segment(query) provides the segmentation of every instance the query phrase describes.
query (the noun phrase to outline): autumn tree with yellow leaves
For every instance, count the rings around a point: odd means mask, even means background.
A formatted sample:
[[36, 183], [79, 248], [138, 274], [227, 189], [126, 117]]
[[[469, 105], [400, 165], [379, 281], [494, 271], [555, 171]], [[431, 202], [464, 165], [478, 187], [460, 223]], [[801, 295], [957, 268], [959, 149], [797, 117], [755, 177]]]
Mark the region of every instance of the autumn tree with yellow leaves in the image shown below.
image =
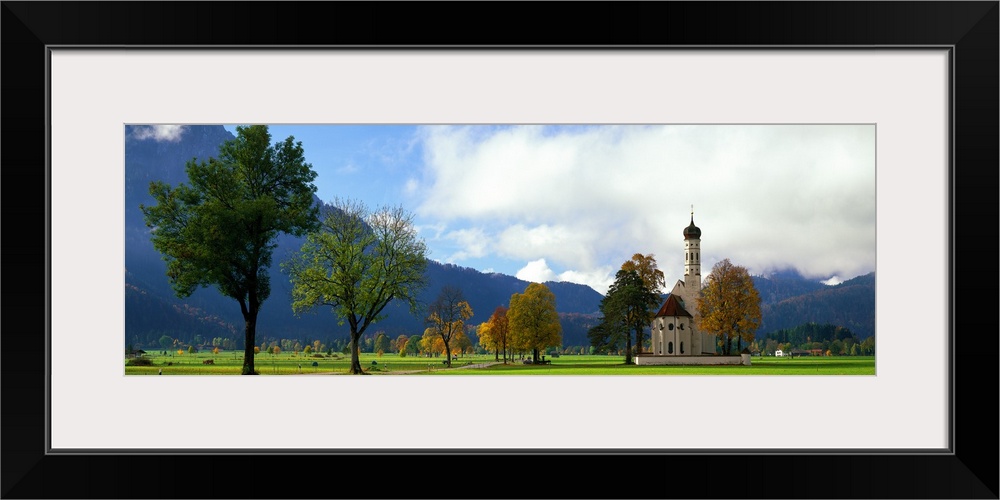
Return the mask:
[[499, 361], [499, 353], [503, 352], [504, 358], [503, 360], [506, 365], [507, 360], [509, 336], [509, 326], [507, 318], [508, 307], [502, 306], [498, 306], [494, 311], [489, 320], [479, 325], [477, 332], [480, 345], [487, 350], [493, 350], [495, 354], [495, 360]]
[[532, 351], [532, 360], [537, 363], [539, 359], [539, 351], [549, 347], [559, 347], [562, 343], [562, 329], [556, 309], [555, 296], [551, 290], [545, 285], [540, 283], [530, 283], [523, 293], [516, 293], [512, 295], [507, 316], [511, 346], [515, 351]]
[[755, 332], [761, 323], [761, 300], [747, 269], [731, 263], [728, 258], [716, 263], [706, 280], [697, 303], [697, 308], [701, 318], [699, 326], [705, 332], [716, 335], [722, 342], [723, 355], [731, 355], [731, 343], [734, 338], [737, 342], [737, 354], [741, 351], [743, 342], [749, 345], [754, 339]]
[[457, 346], [461, 337], [464, 337], [465, 321], [473, 316], [473, 310], [465, 299], [461, 289], [451, 286], [444, 286], [435, 301], [428, 308], [427, 325], [434, 338], [439, 338], [443, 344], [443, 351], [447, 358], [447, 366], [451, 367], [451, 354], [453, 346]]

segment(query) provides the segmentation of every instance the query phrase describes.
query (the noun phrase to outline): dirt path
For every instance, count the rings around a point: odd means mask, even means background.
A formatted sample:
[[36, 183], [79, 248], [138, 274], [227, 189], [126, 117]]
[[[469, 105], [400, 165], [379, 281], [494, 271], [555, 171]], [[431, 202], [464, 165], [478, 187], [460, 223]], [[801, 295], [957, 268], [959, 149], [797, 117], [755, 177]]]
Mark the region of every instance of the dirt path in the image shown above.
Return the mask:
[[[450, 368], [439, 368], [433, 366], [427, 369], [415, 370], [386, 371], [382, 371], [371, 373], [373, 375], [400, 375], [426, 373], [444, 370], [455, 370], [481, 368], [486, 368], [498, 364], [503, 364], [500, 362], [488, 362], [486, 363], [479, 363], [466, 365]], [[347, 375], [347, 372], [325, 372], [303, 373], [300, 375]]]

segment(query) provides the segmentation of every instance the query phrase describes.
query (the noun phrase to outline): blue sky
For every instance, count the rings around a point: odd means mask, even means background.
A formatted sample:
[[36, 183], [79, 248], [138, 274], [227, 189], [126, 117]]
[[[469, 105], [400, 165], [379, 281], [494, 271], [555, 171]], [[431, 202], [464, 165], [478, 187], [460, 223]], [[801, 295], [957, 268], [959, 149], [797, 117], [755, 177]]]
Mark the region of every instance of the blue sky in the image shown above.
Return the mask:
[[604, 294], [621, 264], [635, 253], [653, 254], [670, 287], [683, 276], [683, 230], [690, 222], [693, 205], [695, 223], [702, 229], [703, 275], [724, 258], [764, 276], [775, 269], [795, 268], [805, 276], [834, 283], [875, 270], [876, 242], [875, 125], [616, 125], [606, 126], [376, 125], [270, 125], [274, 142], [290, 136], [302, 142], [307, 159], [318, 173], [318, 196], [326, 202], [338, 197], [362, 200], [372, 208], [397, 204], [414, 213], [419, 234], [427, 242], [431, 259], [490, 272], [499, 272], [530, 281], [567, 281], [586, 284]]

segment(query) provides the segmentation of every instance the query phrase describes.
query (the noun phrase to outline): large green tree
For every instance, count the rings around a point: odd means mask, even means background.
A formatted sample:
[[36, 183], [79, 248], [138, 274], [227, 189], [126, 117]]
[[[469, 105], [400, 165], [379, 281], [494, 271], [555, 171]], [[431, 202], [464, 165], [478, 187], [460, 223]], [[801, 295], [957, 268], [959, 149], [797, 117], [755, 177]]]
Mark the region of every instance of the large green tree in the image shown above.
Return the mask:
[[420, 352], [420, 345], [421, 335], [411, 335], [407, 340], [405, 345], [405, 349], [408, 354], [415, 355]]
[[750, 345], [761, 322], [761, 300], [747, 269], [732, 263], [728, 258], [716, 263], [706, 280], [697, 303], [697, 308], [700, 315], [700, 329], [717, 336], [722, 342], [723, 355], [730, 355], [732, 340], [737, 340], [737, 354], [741, 350], [743, 342]]
[[615, 280], [600, 304], [602, 318], [600, 323], [588, 331], [588, 337], [592, 346], [599, 351], [616, 348], [624, 342], [625, 348], [625, 364], [633, 364], [631, 349], [631, 331], [636, 331], [637, 338], [641, 338], [642, 332], [649, 325], [648, 305], [659, 300], [659, 295], [651, 289], [636, 270], [620, 269], [616, 274]]
[[426, 285], [425, 278], [427, 247], [417, 235], [412, 216], [400, 207], [383, 207], [371, 211], [363, 202], [339, 199], [326, 209], [320, 229], [309, 234], [298, 255], [283, 263], [283, 269], [289, 275], [292, 286], [293, 310], [297, 313], [319, 306], [330, 306], [340, 325], [346, 323], [350, 326], [351, 346], [351, 374], [364, 374], [359, 359], [359, 345], [362, 335], [370, 325], [384, 318], [386, 305], [395, 300], [407, 304], [414, 314], [420, 308], [416, 296]]
[[658, 269], [656, 260], [653, 254], [647, 254], [635, 253], [630, 260], [624, 262], [620, 269], [624, 271], [635, 271], [651, 294], [645, 296], [649, 301], [646, 308], [634, 308], [629, 311], [630, 316], [627, 321], [632, 327], [635, 333], [635, 352], [642, 352], [642, 348], [645, 328], [652, 320], [657, 308], [660, 304], [660, 292], [666, 285], [664, 273]]
[[562, 330], [556, 308], [555, 295], [548, 287], [540, 283], [530, 283], [523, 293], [516, 293], [512, 295], [507, 313], [510, 342], [515, 350], [532, 352], [533, 362], [539, 362], [539, 351], [548, 347], [560, 347], [562, 342]]
[[140, 205], [147, 226], [152, 229], [152, 242], [167, 263], [167, 276], [178, 297], [189, 297], [197, 288], [215, 285], [222, 295], [235, 299], [239, 304], [245, 323], [243, 375], [254, 375], [254, 352], [257, 317], [261, 306], [271, 293], [269, 269], [278, 234], [285, 233], [300, 236], [318, 227], [318, 212], [314, 200], [316, 174], [306, 161], [301, 143], [291, 136], [273, 145], [267, 125], [237, 127], [236, 137], [220, 146], [219, 155], [206, 161], [191, 160], [185, 165], [189, 183], [172, 187], [160, 181], [151, 182], [150, 191], [157, 203], [151, 206]]
[[[587, 336], [592, 348], [591, 352], [597, 354], [613, 352], [626, 347], [626, 344], [630, 345], [630, 338], [631, 332], [625, 327], [623, 322], [618, 322], [608, 321], [606, 315], [602, 320], [592, 327], [588, 329]], [[626, 363], [628, 363], [628, 354], [626, 349]]]
[[376, 353], [389, 351], [389, 338], [385, 335], [384, 331], [380, 331], [375, 334], [373, 349]]

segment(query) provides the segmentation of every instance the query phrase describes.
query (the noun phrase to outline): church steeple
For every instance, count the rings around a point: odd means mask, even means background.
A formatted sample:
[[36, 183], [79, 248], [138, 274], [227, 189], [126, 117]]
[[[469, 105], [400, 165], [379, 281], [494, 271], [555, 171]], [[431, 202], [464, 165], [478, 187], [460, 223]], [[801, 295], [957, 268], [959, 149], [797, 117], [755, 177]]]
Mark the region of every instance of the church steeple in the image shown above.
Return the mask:
[[700, 259], [700, 240], [702, 232], [694, 223], [693, 218], [693, 206], [692, 204], [691, 217], [691, 222], [683, 231], [685, 242], [685, 282], [695, 290], [700, 290], [701, 286]]
[[694, 224], [693, 219], [693, 206], [692, 204], [691, 217], [691, 221], [689, 226], [685, 228], [683, 233], [686, 240], [691, 239], [699, 239], [701, 235], [701, 230]]

